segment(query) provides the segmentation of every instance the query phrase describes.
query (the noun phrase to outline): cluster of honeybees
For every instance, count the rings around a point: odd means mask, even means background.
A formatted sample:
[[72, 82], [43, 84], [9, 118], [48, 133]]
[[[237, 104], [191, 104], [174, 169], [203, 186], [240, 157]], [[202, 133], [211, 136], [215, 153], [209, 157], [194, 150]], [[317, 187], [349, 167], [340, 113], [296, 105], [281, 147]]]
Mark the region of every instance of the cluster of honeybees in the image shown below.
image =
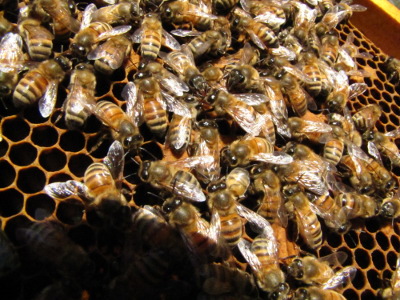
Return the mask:
[[[318, 259], [311, 255], [296, 258], [282, 267], [279, 262], [279, 244], [273, 226], [288, 228], [289, 221], [297, 225], [298, 234], [309, 251], [317, 250], [323, 242], [323, 225], [340, 235], [349, 231], [352, 219], [380, 216], [393, 219], [400, 215], [400, 196], [395, 190], [397, 182], [387, 167], [400, 165], [399, 151], [393, 140], [400, 132], [381, 133], [373, 128], [382, 113], [379, 105], [367, 105], [351, 116], [346, 106], [347, 101], [363, 93], [367, 87], [362, 81], [369, 73], [357, 67], [356, 58], [371, 59], [371, 54], [359, 52], [352, 42], [352, 34], [341, 46], [335, 27], [366, 7], [347, 1], [250, 0], [170, 1], [101, 0], [76, 6], [71, 0], [35, 0], [20, 3], [17, 27], [1, 15], [0, 70], [0, 93], [6, 105], [23, 108], [29, 105], [38, 105], [41, 116], [47, 118], [53, 113], [57, 100], [58, 85], [70, 74], [68, 93], [62, 107], [66, 126], [72, 130], [81, 129], [90, 115], [94, 115], [106, 127], [113, 142], [104, 160], [89, 165], [82, 181], [72, 180], [48, 184], [44, 190], [56, 200], [78, 195], [84, 202], [88, 211], [94, 210], [107, 226], [121, 230], [132, 244], [128, 263], [99, 281], [96, 268], [84, 249], [68, 239], [59, 224], [52, 222], [37, 223], [19, 232], [18, 237], [31, 254], [46, 265], [55, 268], [58, 279], [39, 294], [39, 299], [79, 299], [84, 289], [97, 299], [134, 299], [162, 294], [184, 299], [197, 294], [199, 299], [252, 299], [256, 298], [287, 299], [345, 299], [335, 289], [354, 277], [356, 269], [352, 267], [336, 269], [346, 258], [340, 252]], [[110, 101], [96, 99], [96, 77], [111, 75], [120, 68], [126, 68], [134, 54], [141, 57], [132, 81], [127, 82], [120, 95], [126, 104], [124, 109]], [[132, 155], [139, 166], [137, 174], [141, 183], [159, 192], [159, 206], [137, 207], [122, 187], [126, 154]], [[143, 160], [143, 125], [168, 154], [163, 159]], [[390, 57], [385, 65], [391, 80], [399, 81], [400, 62]], [[18, 259], [8, 249], [6, 237], [0, 241], [15, 266]], [[61, 54], [53, 54], [53, 40], [66, 45]], [[246, 271], [239, 267], [237, 259], [244, 259], [250, 267]], [[397, 289], [398, 276], [393, 277], [393, 290]], [[391, 290], [385, 290], [385, 297], [390, 298]], [[250, 243], [245, 234], [254, 236]]]

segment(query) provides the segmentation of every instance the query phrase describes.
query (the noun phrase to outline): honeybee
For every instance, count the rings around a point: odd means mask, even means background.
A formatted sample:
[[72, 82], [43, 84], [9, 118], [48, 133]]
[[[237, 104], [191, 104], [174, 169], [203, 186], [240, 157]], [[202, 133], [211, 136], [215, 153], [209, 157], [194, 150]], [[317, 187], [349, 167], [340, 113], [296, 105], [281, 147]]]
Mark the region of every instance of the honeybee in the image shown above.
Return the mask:
[[271, 0], [267, 1], [251, 0], [242, 0], [240, 2], [244, 10], [249, 13], [255, 16], [254, 20], [264, 23], [269, 27], [276, 32], [278, 32], [282, 25], [286, 23], [286, 16], [285, 12], [283, 8], [283, 4], [277, 1]]
[[162, 28], [162, 24], [160, 20], [158, 15], [154, 13], [147, 13], [144, 17], [141, 27], [132, 35], [132, 39], [134, 43], [141, 43], [140, 49], [142, 58], [152, 60], [156, 59], [160, 50], [162, 42], [164, 44], [173, 50], [180, 50], [180, 45], [178, 41]]
[[94, 6], [94, 8], [91, 8], [91, 16], [92, 22], [97, 22], [106, 23], [113, 26], [118, 25], [127, 25], [135, 22], [141, 13], [139, 7], [132, 2], [125, 1], [120, 3], [105, 6], [98, 9]]
[[10, 96], [18, 82], [18, 74], [23, 68], [23, 42], [21, 36], [15, 33], [8, 33], [3, 36], [0, 42], [0, 97], [6, 97]]
[[334, 197], [338, 205], [342, 206], [345, 210], [348, 219], [358, 218], [356, 217], [369, 218], [375, 216], [379, 213], [379, 207], [377, 202], [371, 196], [358, 194], [359, 193], [340, 193]]
[[257, 295], [257, 287], [253, 277], [248, 273], [237, 268], [233, 268], [226, 264], [213, 262], [213, 263], [200, 265], [196, 270], [197, 285], [207, 294], [216, 296], [229, 293], [238, 297], [246, 295], [253, 296]]
[[127, 201], [122, 192], [122, 182], [124, 163], [124, 152], [122, 144], [116, 140], [110, 147], [107, 154], [102, 163], [98, 162], [92, 163], [85, 171], [83, 183], [75, 180], [71, 180], [64, 182], [57, 182], [46, 185], [45, 190], [47, 194], [54, 198], [59, 198], [63, 199], [72, 195], [76, 195], [86, 202], [87, 207], [96, 209], [103, 217], [112, 216], [122, 207], [127, 205]]
[[110, 37], [114, 35], [118, 35], [123, 34], [130, 30], [131, 26], [121, 26], [113, 28], [111, 25], [105, 22], [92, 22], [92, 15], [96, 8], [94, 4], [89, 4], [85, 9], [83, 13], [80, 29], [77, 33], [73, 38], [70, 44], [70, 48], [71, 52], [79, 57], [85, 58], [89, 52], [93, 51], [95, 47], [105, 36]]
[[195, 168], [196, 173], [199, 180], [206, 184], [216, 180], [220, 177], [220, 167], [219, 150], [220, 152], [219, 143], [219, 136], [218, 127], [215, 121], [206, 119], [207, 120], [202, 120], [196, 123], [196, 128], [198, 128], [198, 137], [194, 137], [194, 144], [192, 144], [192, 151], [194, 156], [198, 156], [209, 155], [215, 158], [210, 163], [206, 164], [205, 163], [197, 165]]
[[90, 60], [95, 60], [94, 65], [95, 69], [100, 72], [108, 75], [113, 73], [117, 69], [121, 67], [125, 60], [129, 55], [132, 49], [132, 43], [130, 39], [123, 35], [117, 35], [109, 38], [103, 43], [97, 46], [95, 49], [88, 53], [87, 58]]
[[132, 216], [132, 224], [135, 231], [137, 235], [139, 241], [145, 245], [143, 246], [149, 246], [153, 248], [159, 248], [167, 250], [171, 250], [178, 245], [177, 242], [177, 237], [175, 233], [167, 221], [161, 214], [161, 213], [151, 206], [147, 205], [146, 204], [143, 208], [139, 208]]
[[160, 55], [165, 61], [165, 62], [175, 70], [190, 88], [191, 90], [200, 96], [204, 97], [208, 93], [209, 87], [208, 83], [197, 68], [192, 53], [187, 46], [182, 46], [182, 51], [178, 51], [176, 50], [171, 52], [166, 55], [160, 53]]
[[30, 254], [34, 256], [36, 260], [47, 265], [51, 266], [52, 270], [57, 270], [57, 273], [68, 278], [75, 278], [78, 282], [87, 280], [89, 275], [93, 272], [93, 265], [88, 255], [82, 247], [75, 243], [69, 238], [61, 224], [54, 222], [37, 222], [26, 228], [20, 229], [19, 239], [27, 248]]
[[231, 191], [227, 189], [226, 181], [224, 180], [209, 184], [207, 188], [208, 194], [208, 205], [211, 211], [215, 210], [218, 214], [220, 219], [221, 225], [221, 231], [220, 233], [228, 245], [232, 248], [236, 246], [242, 237], [243, 233], [243, 223], [237, 211], [237, 207], [236, 198]]
[[36, 19], [31, 18], [27, 18], [20, 21], [18, 25], [18, 29], [27, 46], [28, 51], [29, 55], [32, 60], [42, 61], [48, 59], [52, 53], [54, 35], [49, 31], [45, 27], [41, 26], [41, 21]]
[[203, 31], [211, 29], [213, 22], [217, 17], [210, 14], [208, 10], [205, 10], [201, 7], [184, 0], [165, 2], [161, 9], [161, 18], [164, 23], [169, 24], [180, 25], [190, 23], [195, 28], [199, 30]]
[[348, 145], [348, 150], [350, 155], [354, 156], [359, 159], [362, 160], [365, 165], [366, 169], [371, 175], [376, 189], [381, 192], [385, 194], [391, 191], [396, 185], [396, 181], [392, 175], [382, 164], [382, 162], [376, 160], [370, 157], [358, 147], [354, 145], [350, 145], [350, 148]]
[[345, 142], [347, 142], [346, 135], [342, 127], [335, 125], [329, 124], [332, 128], [332, 132], [322, 136], [320, 142], [324, 143], [323, 156], [328, 162], [335, 166], [339, 163], [342, 157], [344, 150], [345, 146]]
[[396, 84], [399, 84], [400, 80], [400, 61], [397, 59], [393, 57], [388, 57], [385, 62], [385, 69], [388, 75], [389, 82], [393, 80]]
[[59, 56], [53, 59], [46, 60], [40, 63], [37, 68], [28, 71], [18, 83], [13, 94], [13, 102], [16, 107], [22, 107], [35, 103], [39, 98], [39, 110], [43, 118], [49, 117], [53, 110], [56, 103], [57, 95], [58, 85], [64, 78], [67, 71], [71, 69], [71, 61], [67, 58], [63, 56]]
[[392, 194], [387, 197], [383, 199], [380, 209], [380, 215], [384, 216], [385, 218], [394, 219], [398, 218], [400, 215], [400, 193], [398, 188], [397, 191], [392, 192]]
[[193, 54], [194, 59], [197, 60], [202, 57], [209, 55], [213, 57], [219, 56], [225, 54], [226, 50], [230, 45], [230, 31], [224, 30], [211, 29], [204, 32], [190, 31], [179, 29], [171, 31], [174, 35], [183, 37], [194, 36], [194, 37], [187, 45]]
[[379, 295], [385, 300], [396, 299], [399, 297], [400, 293], [399, 285], [400, 277], [400, 259], [398, 256], [396, 263], [396, 268], [393, 272], [392, 275], [390, 282], [390, 287], [388, 287], [380, 291]]
[[289, 212], [293, 212], [295, 216], [296, 220], [297, 227], [300, 234], [307, 246], [312, 249], [317, 249], [322, 245], [323, 239], [321, 225], [316, 214], [314, 212], [306, 195], [302, 190], [298, 184], [292, 184], [286, 185], [283, 189], [283, 194], [287, 197], [288, 201], [285, 205]]
[[260, 93], [262, 93], [263, 89], [260, 83], [260, 77], [258, 72], [253, 66], [245, 64], [246, 65], [241, 65], [234, 68], [228, 73], [227, 78], [226, 84], [227, 84], [228, 91], [232, 92], [236, 91], [237, 92]]
[[234, 17], [232, 23], [233, 28], [234, 28], [241, 33], [247, 33], [250, 37], [254, 44], [261, 49], [276, 48], [279, 46], [278, 39], [273, 30], [268, 27], [262, 23], [255, 21], [249, 14], [237, 7], [233, 10]]
[[289, 129], [293, 138], [300, 142], [306, 139], [312, 142], [318, 142], [321, 138], [323, 134], [332, 132], [332, 127], [325, 123], [321, 122], [317, 122], [306, 120], [296, 117], [292, 117], [288, 119], [288, 123]]
[[163, 209], [168, 215], [169, 222], [173, 228], [177, 228], [185, 244], [193, 254], [193, 258], [195, 261], [199, 259], [202, 260], [209, 256], [226, 258], [229, 252], [224, 243], [220, 242], [220, 222], [217, 214], [212, 214], [210, 223], [203, 219], [195, 206], [176, 197], [165, 200]]
[[343, 130], [346, 135], [346, 139], [348, 140], [358, 147], [361, 147], [362, 143], [362, 137], [360, 133], [355, 129], [355, 125], [353, 121], [350, 113], [347, 107], [346, 106], [343, 110], [343, 115], [341, 114], [336, 113], [332, 113], [328, 115], [328, 123], [333, 126], [339, 126], [344, 129]]
[[358, 69], [357, 63], [355, 59], [358, 58], [366, 59], [371, 59], [374, 57], [370, 53], [366, 52], [359, 52], [359, 48], [354, 45], [354, 33], [349, 33], [346, 38], [345, 42], [339, 49], [339, 54], [336, 62], [334, 66], [335, 70], [342, 70], [346, 72], [346, 74], [350, 75], [366, 77], [370, 76], [370, 73], [367, 71], [362, 69]]
[[316, 287], [310, 286], [312, 287], [301, 288], [297, 289], [294, 294], [292, 299], [297, 300], [307, 300], [311, 299], [320, 300], [324, 299], [341, 300], [345, 300], [346, 298], [341, 294], [333, 290], [320, 288], [321, 287]]
[[266, 292], [271, 293], [275, 292], [281, 289], [281, 286], [286, 284], [285, 281], [285, 275], [280, 268], [278, 260], [278, 244], [271, 225], [267, 224], [264, 228], [263, 232], [255, 238], [251, 244], [246, 239], [241, 239], [238, 246], [241, 253], [251, 267], [256, 279], [259, 288]]
[[259, 161], [272, 163], [277, 164], [287, 164], [293, 161], [291, 157], [284, 153], [278, 152], [274, 152], [274, 146], [267, 139], [260, 137], [247, 137], [249, 138], [234, 141], [233, 143], [223, 149], [221, 153], [222, 158], [232, 167], [242, 166], [246, 166], [252, 161]]
[[261, 115], [251, 106], [262, 104], [267, 100], [265, 95], [261, 94], [242, 94], [243, 97], [237, 94], [235, 95], [229, 93], [221, 89], [214, 89], [207, 98], [207, 101], [213, 106], [214, 110], [218, 116], [223, 116], [227, 114], [233, 118], [242, 129], [252, 136], [256, 136], [260, 134], [260, 131], [274, 143], [275, 141], [275, 131], [273, 127], [265, 126], [269, 119], [269, 115]]
[[363, 83], [354, 83], [349, 86], [349, 81], [347, 76], [344, 71], [338, 71], [340, 72], [331, 73], [331, 78], [333, 81], [333, 91], [327, 96], [326, 100], [326, 104], [330, 112], [341, 112], [346, 106], [348, 101], [360, 95], [365, 92], [367, 88], [367, 84]]
[[347, 21], [351, 16], [353, 12], [362, 12], [368, 9], [364, 6], [356, 4], [352, 5], [348, 5], [353, 1], [351, 0], [342, 0], [341, 2], [335, 5], [326, 12], [322, 18], [316, 25], [316, 31], [319, 37], [335, 28], [337, 25], [343, 21]]
[[65, 122], [68, 128], [72, 129], [81, 128], [90, 114], [85, 103], [90, 103], [91, 105], [95, 105], [95, 97], [96, 77], [94, 73], [94, 69], [92, 65], [84, 63], [80, 63], [75, 68], [71, 75], [70, 83], [68, 87], [69, 91], [70, 91], [63, 105], [63, 110], [65, 113]]
[[63, 38], [67, 37], [70, 32], [77, 33], [79, 30], [80, 24], [77, 20], [73, 18], [69, 5], [68, 1], [64, 0], [59, 0], [55, 1], [51, 0], [36, 0], [39, 7], [48, 14], [52, 18], [53, 22], [53, 26], [54, 32], [56, 37]]
[[[313, 285], [322, 286], [330, 280], [335, 276], [335, 272], [333, 268], [338, 266], [346, 260], [347, 256], [346, 252], [338, 251], [326, 256], [318, 258], [312, 255], [308, 255], [303, 257], [297, 257], [288, 267], [288, 272], [290, 275], [308, 285]], [[341, 273], [337, 273], [350, 278], [355, 275], [356, 268], [352, 267], [347, 267], [347, 268], [337, 271]]]
[[316, 9], [311, 8], [305, 4], [297, 1], [290, 2], [295, 11], [293, 33], [298, 39], [304, 43], [308, 40], [311, 30], [314, 24], [318, 14]]
[[273, 171], [269, 169], [263, 164], [258, 164], [252, 168], [250, 172], [252, 177], [254, 180], [254, 185], [255, 191], [262, 194], [262, 198], [259, 202], [259, 206], [257, 210], [258, 214], [265, 218], [271, 223], [278, 221], [282, 227], [286, 227], [288, 222], [287, 218], [287, 214], [284, 205], [284, 199], [281, 193], [281, 183], [279, 178]]
[[322, 60], [328, 65], [331, 67], [334, 65], [337, 59], [339, 52], [339, 41], [337, 33], [334, 31], [330, 31], [322, 36], [321, 39], [321, 47], [319, 50], [319, 55]]
[[400, 130], [396, 129], [386, 133], [382, 133], [378, 131], [374, 130], [369, 130], [364, 133], [363, 136], [368, 142], [368, 148], [370, 155], [374, 155], [375, 148], [382, 155], [388, 158], [393, 166], [400, 166], [400, 157], [399, 150], [396, 144], [390, 138], [395, 138], [400, 134]]
[[150, 183], [154, 188], [167, 190], [177, 196], [196, 202], [202, 202], [206, 200], [206, 198], [196, 177], [187, 171], [182, 170], [182, 168], [195, 167], [197, 164], [211, 162], [214, 158], [210, 156], [204, 156], [200, 157], [190, 157], [185, 159], [181, 159], [173, 162], [169, 162], [161, 160], [155, 161], [143, 161], [140, 165], [139, 176], [142, 181], [146, 183]]

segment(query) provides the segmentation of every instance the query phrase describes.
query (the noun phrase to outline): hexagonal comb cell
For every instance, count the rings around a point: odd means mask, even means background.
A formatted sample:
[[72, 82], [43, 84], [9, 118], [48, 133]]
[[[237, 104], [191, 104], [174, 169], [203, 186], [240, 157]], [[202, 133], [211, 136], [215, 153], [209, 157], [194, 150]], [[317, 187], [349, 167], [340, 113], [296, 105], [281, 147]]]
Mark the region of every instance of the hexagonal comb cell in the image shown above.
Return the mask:
[[[1, 122], [3, 139], [0, 143], [0, 224], [13, 245], [17, 246], [24, 264], [29, 256], [21, 240], [21, 234], [34, 223], [57, 221], [68, 238], [89, 256], [92, 264], [88, 269], [95, 272], [97, 277], [77, 297], [65, 297], [77, 299], [94, 298], [107, 298], [108, 288], [119, 284], [120, 276], [128, 267], [125, 262], [134, 260], [137, 267], [142, 267], [145, 263], [141, 256], [150, 248], [134, 239], [129, 222], [123, 230], [89, 204], [94, 199], [87, 199], [76, 190], [70, 191], [72, 195], [61, 199], [49, 197], [43, 190], [46, 184], [75, 180], [81, 183], [87, 167], [94, 162], [103, 161], [112, 142], [106, 125], [93, 115], [88, 118], [85, 125], [79, 130], [69, 130], [64, 120], [65, 112], [63, 101], [74, 91], [68, 84], [72, 79], [68, 76], [61, 82], [55, 111], [49, 119], [42, 117], [36, 103], [11, 116], [9, 111]], [[398, 221], [383, 221], [379, 216], [364, 220], [352, 220], [353, 229], [342, 235], [324, 230], [324, 242], [318, 250], [306, 249], [319, 257], [341, 252], [347, 255], [340, 265], [357, 267], [357, 272], [352, 283], [345, 286], [342, 294], [348, 299], [373, 299], [383, 287], [395, 269], [400, 247]], [[400, 124], [400, 86], [386, 74], [386, 56], [350, 23], [337, 28], [342, 46], [350, 34], [354, 35], [354, 43], [358, 48], [358, 52], [371, 54], [372, 58], [366, 55], [356, 58], [357, 66], [369, 72], [365, 77], [353, 76], [350, 83], [365, 82], [368, 89], [361, 95], [348, 101], [348, 108], [354, 113], [369, 104], [378, 104], [383, 111], [375, 127], [382, 132], [397, 129]], [[147, 160], [176, 159], [165, 147], [164, 141], [155, 139], [147, 126], [143, 125], [139, 129], [145, 140], [138, 154], [126, 153], [122, 184], [129, 205], [128, 214], [150, 204], [158, 209], [163, 203], [163, 199], [171, 195], [143, 183], [138, 175], [140, 161]], [[60, 280], [69, 272], [68, 267], [60, 274], [56, 270], [54, 279], [41, 269], [41, 264], [31, 262], [23, 271], [31, 281], [21, 283], [24, 295], [16, 298], [27, 299], [48, 296], [48, 292], [72, 288]], [[132, 81], [136, 78], [138, 62], [128, 61], [130, 67], [118, 69], [110, 76], [103, 76], [96, 73], [97, 83], [95, 90], [96, 100], [110, 101], [120, 106], [126, 111], [127, 106], [121, 95], [127, 81]], [[186, 284], [185, 278], [190, 278], [190, 283], [194, 282], [194, 276], [183, 265], [190, 262], [177, 263], [172, 267], [176, 273], [171, 276], [170, 285], [160, 295], [150, 294], [156, 298], [170, 299], [176, 284], [172, 278], [177, 278]], [[220, 133], [224, 137], [223, 146], [232, 142], [235, 134], [244, 132], [230, 120], [220, 117], [216, 119]], [[69, 47], [70, 39], [55, 42], [55, 57]], [[240, 269], [250, 271], [244, 258], [239, 255], [233, 260]], [[234, 54], [238, 45], [244, 45], [235, 35], [232, 46], [227, 50], [226, 55]], [[252, 240], [259, 234], [246, 224], [246, 240]], [[280, 247], [284, 248], [295, 243], [282, 234], [279, 241]], [[246, 199], [241, 204], [257, 210], [257, 199]], [[293, 254], [300, 254], [296, 247], [294, 252], [280, 257], [282, 265]], [[185, 299], [198, 297], [199, 290], [187, 292]], [[202, 212], [207, 210], [205, 203], [195, 203], [196, 207]], [[18, 11], [5, 13], [15, 21]], [[87, 2], [78, 1], [81, 5], [77, 14], [81, 14]], [[203, 98], [199, 104], [207, 108], [209, 99]], [[392, 170], [396, 176], [400, 176], [400, 168], [394, 166]], [[157, 257], [149, 255], [157, 265], [163, 265]], [[280, 146], [286, 144], [286, 140], [278, 136]], [[203, 216], [208, 221], [213, 217], [208, 213]], [[108, 1], [95, 1], [104, 5]], [[96, 282], [105, 283], [100, 288]], [[190, 41], [188, 37], [179, 41]], [[193, 288], [184, 286], [180, 290]], [[323, 146], [312, 145], [315, 149]], [[116, 296], [123, 299], [125, 294]], [[293, 286], [301, 285], [298, 281]], [[147, 5], [145, 0], [141, 6]]]

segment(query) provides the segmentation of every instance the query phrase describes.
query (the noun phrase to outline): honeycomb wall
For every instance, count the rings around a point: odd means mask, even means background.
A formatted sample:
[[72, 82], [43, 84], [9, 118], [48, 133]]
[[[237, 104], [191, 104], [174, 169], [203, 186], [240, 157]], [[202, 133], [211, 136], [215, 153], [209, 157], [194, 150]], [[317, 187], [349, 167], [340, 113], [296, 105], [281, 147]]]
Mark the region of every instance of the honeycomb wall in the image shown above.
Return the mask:
[[[17, 237], [19, 230], [34, 222], [51, 219], [59, 220], [68, 230], [68, 235], [77, 243], [87, 250], [98, 265], [99, 272], [112, 272], [112, 260], [120, 257], [123, 237], [113, 232], [101, 232], [101, 221], [94, 215], [86, 213], [82, 201], [77, 197], [71, 197], [64, 201], [57, 201], [46, 195], [43, 191], [44, 186], [53, 182], [71, 180], [83, 180], [83, 175], [87, 167], [92, 163], [103, 159], [111, 142], [106, 140], [97, 149], [93, 150], [101, 135], [101, 123], [91, 116], [83, 132], [67, 130], [61, 112], [62, 101], [58, 101], [57, 109], [49, 119], [42, 119], [35, 105], [20, 114], [0, 106], [2, 137], [0, 144], [0, 215], [1, 227], [15, 246], [20, 246]], [[353, 282], [342, 291], [346, 299], [372, 299], [377, 297], [379, 289], [383, 288], [395, 269], [397, 257], [400, 252], [400, 229], [398, 220], [388, 221], [376, 217], [365, 221], [357, 220], [352, 230], [344, 235], [328, 233], [322, 246], [316, 254], [322, 256], [338, 251], [345, 251], [349, 256], [343, 265], [356, 267], [358, 271]], [[349, 24], [340, 26], [340, 39], [343, 44], [348, 34], [353, 33], [355, 37], [354, 44], [359, 47], [359, 52], [367, 52], [373, 55], [372, 59], [356, 59], [359, 67], [368, 71], [372, 75], [363, 79], [369, 87], [364, 94], [349, 102], [349, 107], [353, 113], [363, 106], [375, 103], [382, 107], [383, 113], [376, 126], [379, 131], [387, 132], [397, 128], [400, 124], [400, 86], [390, 82], [384, 70], [384, 63], [387, 56], [373, 44], [357, 29]], [[96, 91], [97, 99], [111, 100], [123, 107], [121, 91], [125, 83], [132, 79], [138, 59], [137, 55], [133, 54], [125, 69], [119, 70], [109, 78], [99, 77]], [[139, 205], [152, 204], [152, 196], [142, 197], [145, 193], [134, 175], [138, 167], [130, 160], [125, 169], [124, 187], [132, 191], [136, 189], [134, 198], [130, 203], [133, 207]], [[35, 294], [43, 288], [48, 278], [42, 278], [40, 272], [32, 270], [29, 278], [23, 278], [24, 295]], [[162, 157], [162, 144], [151, 141], [151, 135], [144, 135], [148, 143], [143, 146], [158, 157]], [[280, 239], [281, 248], [287, 242], [287, 254], [298, 253], [299, 249], [293, 246], [292, 242]], [[65, 83], [60, 88], [59, 98], [66, 97]], [[17, 289], [9, 292], [10, 299], [18, 295]], [[398, 179], [400, 170], [396, 167], [393, 171]], [[29, 282], [43, 282], [37, 286]], [[400, 139], [396, 139], [396, 144], [400, 145]]]

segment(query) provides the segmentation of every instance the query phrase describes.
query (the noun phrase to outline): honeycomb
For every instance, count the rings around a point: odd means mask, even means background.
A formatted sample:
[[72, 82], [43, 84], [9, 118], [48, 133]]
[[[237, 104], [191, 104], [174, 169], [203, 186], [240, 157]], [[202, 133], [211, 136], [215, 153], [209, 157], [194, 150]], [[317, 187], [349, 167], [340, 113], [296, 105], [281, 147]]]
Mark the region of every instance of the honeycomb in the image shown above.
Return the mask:
[[[82, 181], [85, 170], [93, 162], [101, 161], [106, 155], [111, 141], [103, 141], [98, 148], [95, 147], [100, 137], [101, 123], [92, 116], [82, 131], [71, 131], [66, 128], [61, 110], [62, 101], [67, 96], [65, 80], [61, 85], [55, 112], [49, 119], [42, 118], [35, 105], [19, 113], [5, 106], [0, 106], [2, 137], [0, 144], [0, 217], [1, 227], [19, 252], [23, 266], [22, 274], [0, 281], [0, 285], [10, 287], [2, 290], [3, 299], [31, 299], [46, 287], [54, 283], [53, 278], [40, 270], [34, 262], [24, 260], [24, 254], [18, 238], [20, 231], [31, 224], [47, 220], [56, 220], [63, 224], [69, 237], [89, 253], [90, 258], [95, 262], [99, 283], [96, 290], [85, 291], [80, 295], [82, 299], [111, 299], [103, 295], [101, 284], [106, 283], [116, 274], [115, 263], [124, 259], [124, 253], [127, 242], [123, 233], [105, 230], [102, 226], [102, 221], [94, 214], [86, 211], [81, 199], [77, 197], [71, 197], [63, 201], [57, 201], [43, 192], [44, 185], [59, 181], [74, 180]], [[378, 297], [378, 291], [385, 287], [395, 268], [398, 255], [400, 251], [400, 225], [397, 220], [389, 221], [376, 217], [366, 220], [355, 220], [351, 231], [343, 235], [328, 232], [322, 246], [316, 253], [319, 257], [341, 250], [349, 255], [343, 266], [355, 266], [358, 270], [352, 283], [345, 287], [342, 294], [348, 299], [372, 299]], [[384, 70], [384, 62], [388, 57], [356, 28], [350, 22], [339, 27], [340, 39], [343, 44], [348, 34], [354, 34], [354, 44], [363, 52], [367, 52], [373, 55], [372, 59], [357, 58], [358, 67], [367, 70], [372, 76], [363, 78], [368, 87], [365, 93], [348, 102], [348, 106], [353, 113], [365, 105], [376, 103], [384, 110], [376, 126], [379, 131], [386, 132], [396, 129], [400, 124], [400, 86], [390, 81]], [[123, 107], [125, 103], [121, 100], [121, 91], [125, 84], [132, 79], [139, 59], [136, 54], [132, 54], [127, 66], [118, 70], [109, 77], [97, 77], [96, 99], [101, 100], [110, 100]], [[149, 190], [137, 178], [138, 167], [133, 160], [126, 159], [124, 186], [128, 191], [134, 191], [133, 199], [129, 202], [132, 207], [160, 204], [160, 200], [153, 194], [148, 194]], [[141, 129], [146, 140], [142, 160], [154, 156], [158, 159], [163, 158], [163, 145], [152, 140], [152, 136], [145, 127]], [[281, 257], [297, 254], [299, 250], [291, 241], [280, 240], [282, 250]], [[176, 290], [185, 288], [173, 287], [161, 299], [177, 298], [186, 299], [192, 295], [179, 294]], [[399, 168], [394, 168], [393, 172], [398, 179], [400, 175]], [[400, 139], [396, 139], [396, 144], [400, 145]]]

